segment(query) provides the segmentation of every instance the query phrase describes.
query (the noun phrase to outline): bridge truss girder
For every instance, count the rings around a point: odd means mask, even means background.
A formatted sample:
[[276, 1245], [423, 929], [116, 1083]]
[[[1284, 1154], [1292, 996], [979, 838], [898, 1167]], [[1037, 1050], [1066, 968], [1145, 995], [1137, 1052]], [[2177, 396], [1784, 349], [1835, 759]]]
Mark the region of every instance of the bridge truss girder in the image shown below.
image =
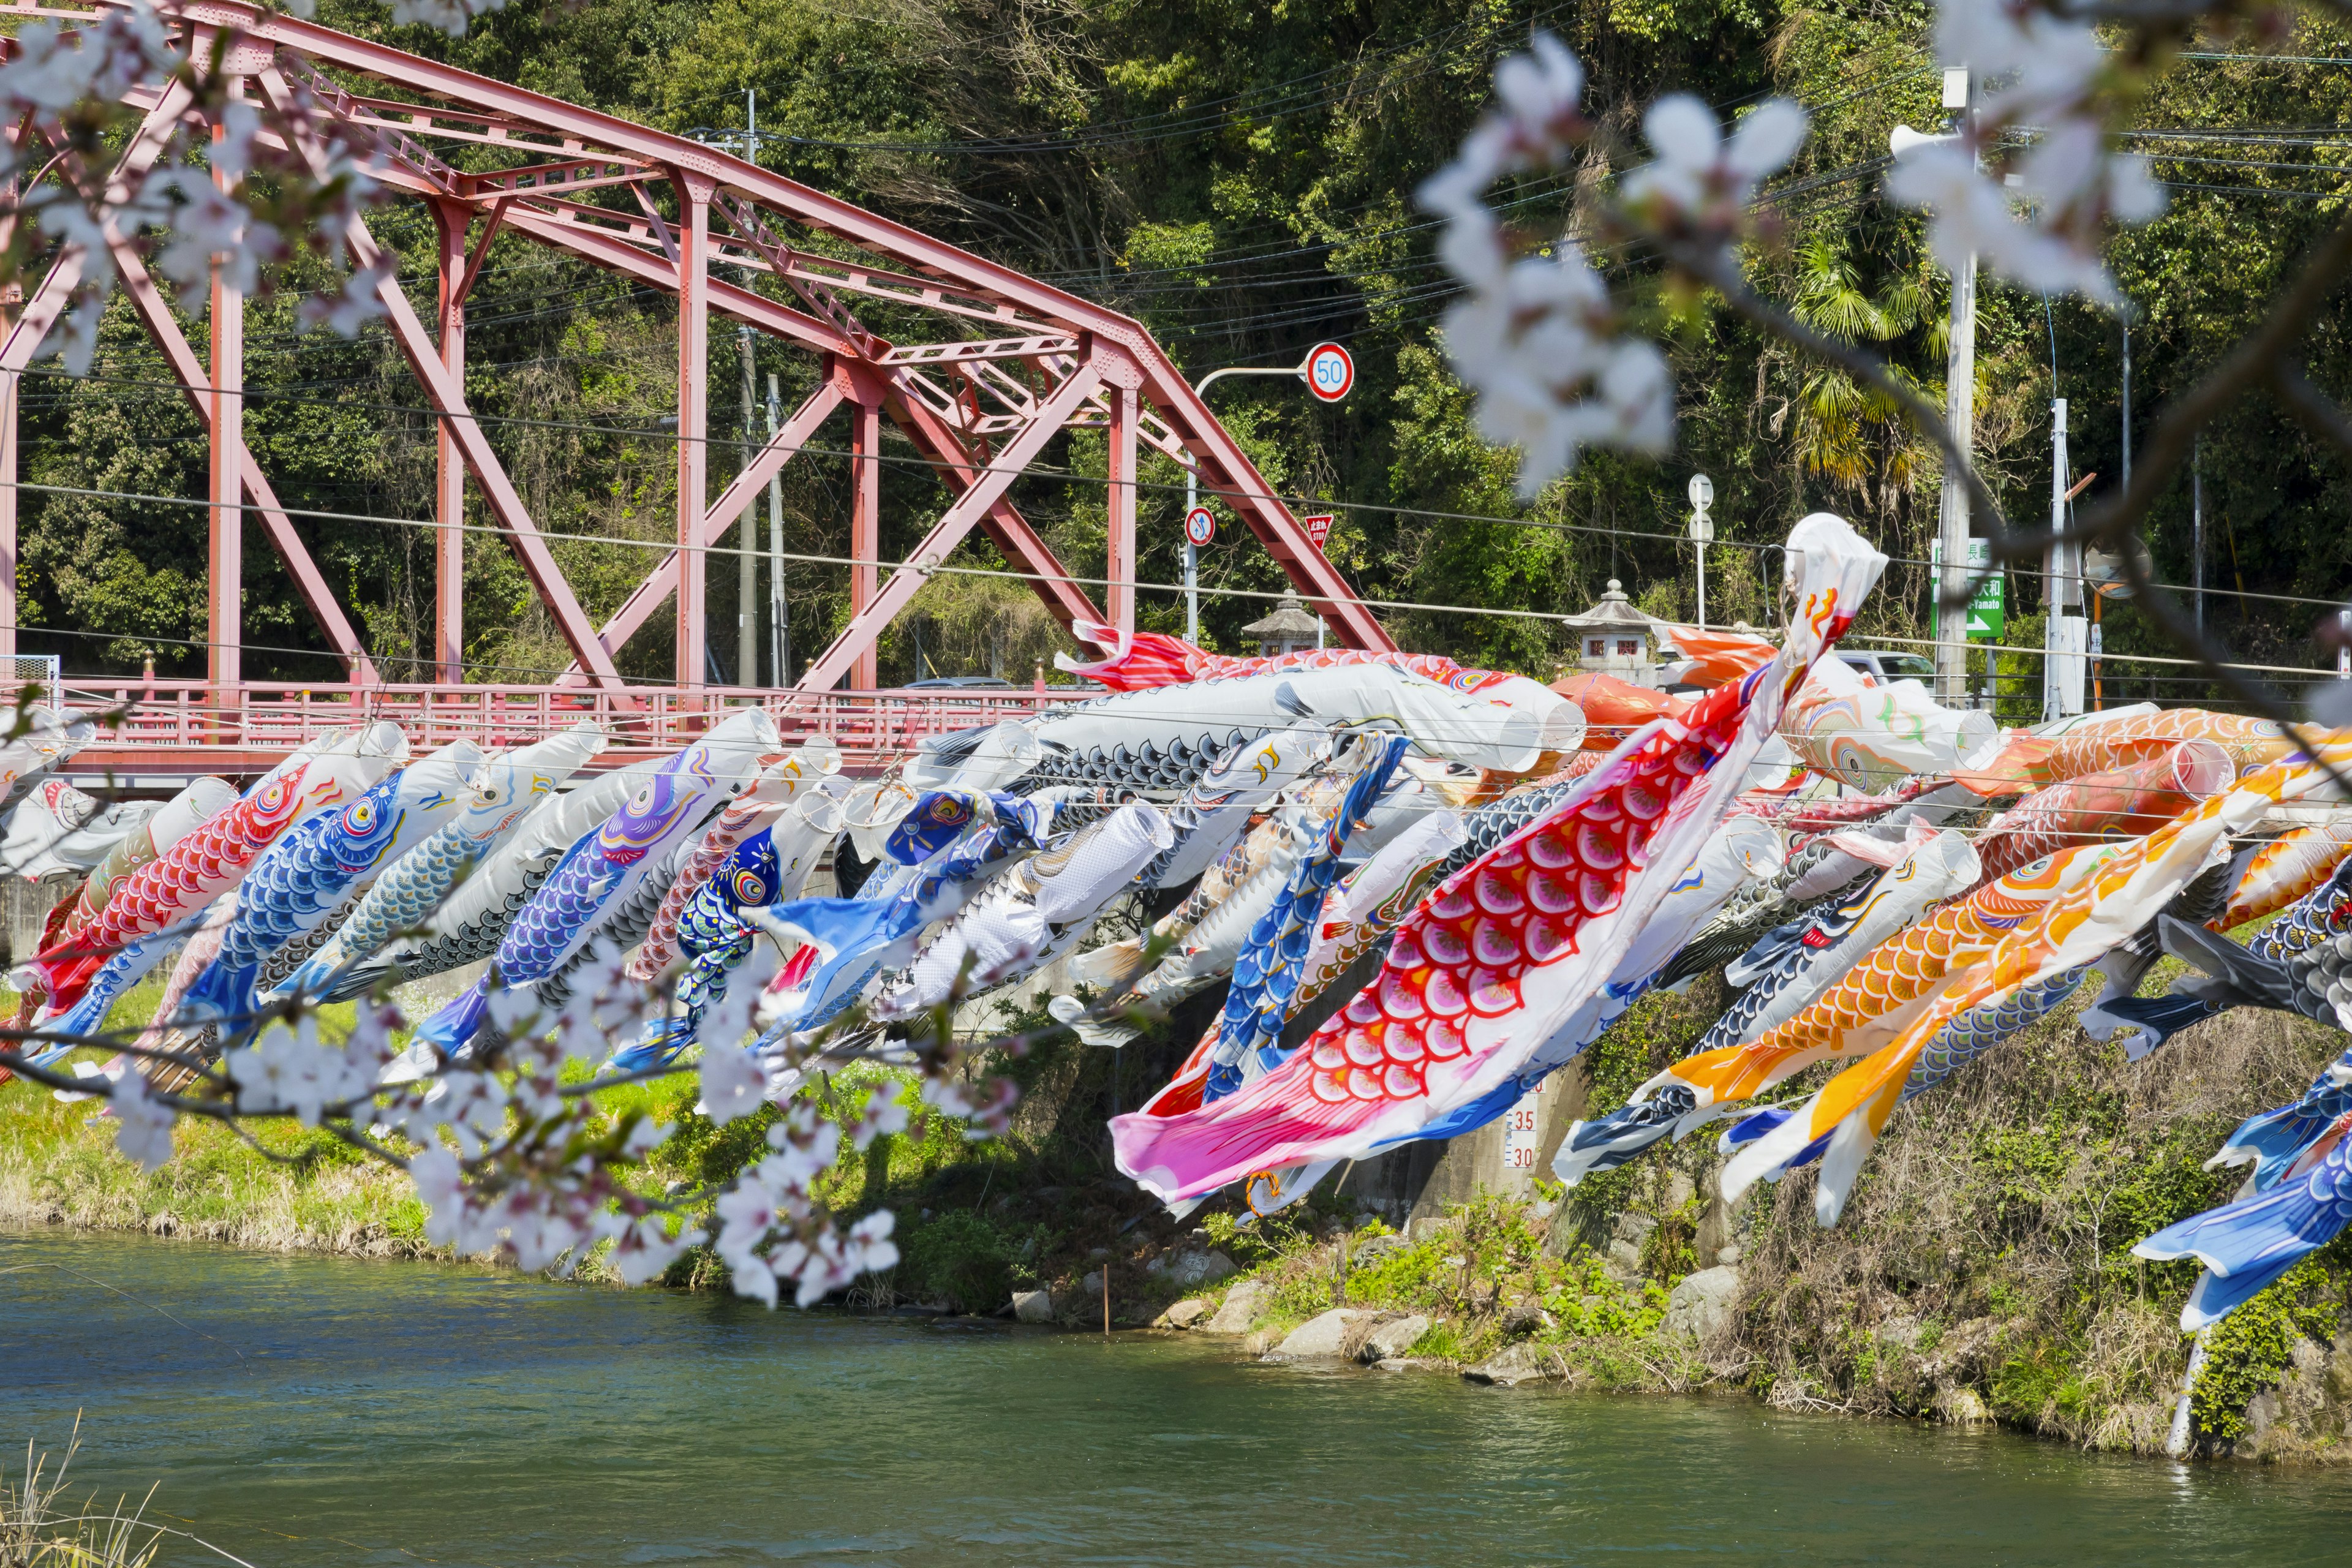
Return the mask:
[[[955, 545], [978, 527], [1034, 584], [1055, 618], [1134, 627], [1138, 458], [1146, 447], [1198, 468], [1201, 488], [1233, 509], [1347, 647], [1391, 648], [1381, 626], [1149, 333], [1129, 319], [716, 149], [234, 0], [194, 0], [172, 12], [191, 41], [232, 37], [221, 68], [276, 107], [303, 91], [381, 154], [377, 178], [391, 192], [428, 202], [439, 231], [437, 305], [429, 327], [392, 279], [379, 289], [388, 326], [437, 418], [436, 676], [454, 684], [463, 643], [462, 525], [469, 479], [571, 647], [574, 682], [621, 687], [613, 657], [667, 599], [675, 605], [677, 685], [703, 685], [707, 554], [765, 483], [845, 409], [852, 472], [851, 619], [833, 645], [808, 665], [796, 688], [874, 687], [876, 639]], [[679, 303], [677, 544], [603, 627], [590, 622], [465, 399], [465, 303], [494, 237], [510, 233], [673, 296]], [[243, 510], [255, 510], [355, 686], [381, 679], [242, 438], [241, 299], [215, 289], [210, 363], [201, 365], [127, 246], [116, 247], [135, 308], [206, 418], [213, 452], [211, 673], [215, 684], [238, 680], [236, 577]], [[707, 492], [709, 323], [713, 313], [823, 359], [819, 387], [714, 501]], [[1110, 451], [1105, 605], [1099, 610], [1010, 500], [1009, 487], [1057, 433], [1085, 425], [1106, 429]], [[0, 567], [6, 652], [14, 649], [16, 384], [79, 279], [83, 258], [67, 251], [0, 340]], [[878, 551], [880, 426], [886, 417], [937, 468], [952, 499], [907, 564], [881, 582]], [[146, 121], [119, 158], [117, 180], [135, 178], [162, 132], [194, 112], [183, 89], [139, 100]], [[890, 303], [953, 335], [904, 344], [877, 336], [856, 315], [859, 300]], [[433, 149], [453, 143], [520, 152], [524, 166], [484, 174], [457, 170]], [[382, 254], [362, 225], [351, 238], [362, 265]], [[40, 15], [73, 15], [81, 7], [42, 4]], [[667, 185], [675, 216], [655, 199]]]

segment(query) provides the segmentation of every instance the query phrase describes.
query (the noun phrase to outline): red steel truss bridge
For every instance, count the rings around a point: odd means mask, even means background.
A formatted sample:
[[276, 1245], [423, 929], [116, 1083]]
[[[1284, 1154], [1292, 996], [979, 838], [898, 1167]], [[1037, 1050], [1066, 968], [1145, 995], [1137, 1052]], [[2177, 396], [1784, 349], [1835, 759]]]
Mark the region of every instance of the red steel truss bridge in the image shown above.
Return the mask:
[[[165, 5], [193, 59], [218, 61], [237, 94], [283, 110], [304, 91], [380, 159], [376, 177], [393, 198], [425, 203], [439, 233], [436, 298], [429, 321], [391, 277], [379, 287], [384, 321], [437, 425], [435, 680], [385, 682], [243, 436], [243, 298], [215, 278], [204, 353], [188, 340], [135, 247], [109, 235], [121, 288], [209, 430], [209, 663], [205, 682], [65, 679], [70, 700], [130, 714], [118, 733], [77, 758], [72, 773], [156, 777], [247, 770], [320, 729], [369, 717], [402, 721], [420, 747], [464, 736], [508, 745], [585, 717], [610, 722], [620, 741], [608, 763], [682, 742], [725, 706], [764, 701], [792, 734], [831, 734], [866, 766], [903, 753], [922, 733], [982, 721], [1069, 695], [1019, 691], [939, 695], [877, 690], [876, 640], [934, 570], [976, 529], [1033, 584], [1055, 617], [1134, 627], [1138, 456], [1147, 447], [1190, 467], [1271, 554], [1342, 646], [1383, 650], [1394, 645], [1152, 337], [1133, 320], [709, 146], [233, 0]], [[466, 303], [494, 238], [510, 235], [675, 298], [677, 347], [676, 545], [602, 626], [586, 614], [466, 398]], [[788, 690], [721, 689], [705, 683], [708, 553], [773, 476], [809, 448], [851, 455], [850, 620]], [[568, 643], [572, 669], [551, 687], [463, 683], [463, 538], [469, 487]], [[708, 469], [710, 326], [719, 317], [818, 357], [817, 387], [713, 496]], [[1108, 540], [1099, 606], [1016, 507], [1011, 490], [1058, 433], [1088, 426], [1108, 433]], [[346, 677], [341, 683], [267, 686], [242, 679], [239, 584], [248, 521], [280, 557]], [[0, 359], [0, 658], [16, 651], [16, 387], [92, 260], [69, 244], [7, 321]], [[934, 468], [949, 494], [936, 522], [887, 578], [878, 548], [882, 426], [888, 421]], [[132, 98], [143, 119], [119, 155], [118, 179], [142, 174], [173, 127], [203, 124], [187, 89], [176, 84]], [[667, 605], [674, 620], [676, 684], [654, 689], [623, 680], [614, 654]], [[104, 6], [12, 0], [0, 16], [92, 20]], [[922, 331], [885, 339], [858, 315], [878, 305]], [[349, 237], [362, 267], [384, 254], [363, 223]], [[510, 165], [470, 174], [449, 159]], [[293, 149], [323, 165], [323, 144]]]

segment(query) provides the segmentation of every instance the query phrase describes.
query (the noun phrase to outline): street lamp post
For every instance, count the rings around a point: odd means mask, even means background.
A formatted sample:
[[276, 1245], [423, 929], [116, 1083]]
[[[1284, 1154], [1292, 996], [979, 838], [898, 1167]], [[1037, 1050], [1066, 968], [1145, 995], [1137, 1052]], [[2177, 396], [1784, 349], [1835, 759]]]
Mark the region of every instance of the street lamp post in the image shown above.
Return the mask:
[[[1306, 384], [1320, 401], [1337, 403], [1351, 389], [1354, 374], [1352, 361], [1337, 343], [1318, 344], [1294, 367], [1230, 366], [1213, 371], [1193, 385], [1194, 393], [1205, 398], [1206, 389], [1222, 377], [1235, 375], [1294, 377]], [[1188, 534], [1184, 549], [1183, 576], [1186, 600], [1186, 640], [1198, 643], [1197, 584], [1198, 547]], [[1188, 518], [1197, 506], [1198, 458], [1196, 454], [1185, 465], [1185, 509]]]
[[[1961, 597], [1974, 591], [1969, 574], [1969, 500], [1961, 467], [1948, 462], [1941, 487], [1938, 536], [1941, 565], [1934, 589], [1941, 607], [1936, 650], [1937, 700], [1955, 706], [1965, 699], [1968, 667], [1967, 617]], [[1976, 327], [1976, 263], [1972, 252], [1952, 269], [1948, 336], [1947, 425], [1962, 454], [1972, 450], [1974, 344]], [[1970, 113], [1971, 75], [1966, 67], [1946, 67], [1943, 71], [1941, 106], [1953, 113], [1952, 129], [1939, 135], [1926, 135], [1900, 125], [1890, 134], [1890, 149], [1897, 156], [1920, 142], [1953, 141]]]

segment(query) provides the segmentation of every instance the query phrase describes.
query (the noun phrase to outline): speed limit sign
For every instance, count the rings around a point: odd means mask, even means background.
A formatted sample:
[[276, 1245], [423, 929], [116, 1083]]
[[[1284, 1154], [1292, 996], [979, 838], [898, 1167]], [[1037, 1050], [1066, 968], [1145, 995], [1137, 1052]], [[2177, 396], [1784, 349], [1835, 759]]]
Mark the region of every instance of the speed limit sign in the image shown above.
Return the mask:
[[1196, 546], [1205, 547], [1213, 540], [1215, 530], [1214, 515], [1205, 507], [1194, 507], [1185, 516], [1185, 531], [1188, 541]]
[[1354, 377], [1353, 361], [1345, 349], [1337, 343], [1326, 342], [1314, 347], [1306, 360], [1305, 377], [1311, 393], [1321, 401], [1334, 404], [1344, 398], [1351, 389]]

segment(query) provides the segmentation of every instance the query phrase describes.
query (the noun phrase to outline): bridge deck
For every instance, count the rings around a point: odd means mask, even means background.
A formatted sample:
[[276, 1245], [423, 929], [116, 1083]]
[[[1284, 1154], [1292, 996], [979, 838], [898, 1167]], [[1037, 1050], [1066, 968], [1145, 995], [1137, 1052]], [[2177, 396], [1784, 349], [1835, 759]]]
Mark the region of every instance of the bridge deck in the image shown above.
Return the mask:
[[758, 704], [773, 713], [788, 745], [821, 736], [842, 747], [846, 772], [877, 773], [907, 756], [923, 737], [1029, 715], [1101, 693], [1080, 688], [884, 690], [804, 694], [761, 689], [707, 689], [398, 685], [362, 687], [246, 682], [221, 689], [202, 681], [127, 679], [67, 675], [61, 685], [65, 703], [101, 717], [101, 739], [72, 758], [59, 773], [83, 789], [172, 790], [202, 774], [250, 779], [306, 741], [337, 727], [387, 721], [402, 725], [415, 757], [463, 738], [489, 752], [526, 745], [588, 719], [603, 725], [614, 740], [587, 771], [602, 771], [676, 751], [733, 710]]

